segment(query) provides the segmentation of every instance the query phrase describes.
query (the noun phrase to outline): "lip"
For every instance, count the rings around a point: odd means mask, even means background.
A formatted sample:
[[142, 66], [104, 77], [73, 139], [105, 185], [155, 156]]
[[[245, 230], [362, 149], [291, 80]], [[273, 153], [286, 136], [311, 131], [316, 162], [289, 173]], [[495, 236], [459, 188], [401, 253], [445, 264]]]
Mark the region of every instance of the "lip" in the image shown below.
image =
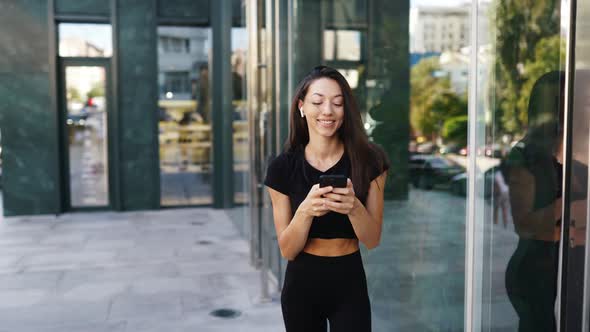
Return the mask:
[[320, 126], [326, 128], [330, 128], [334, 126], [336, 122], [335, 120], [322, 119], [318, 119], [316, 120], [319, 125]]

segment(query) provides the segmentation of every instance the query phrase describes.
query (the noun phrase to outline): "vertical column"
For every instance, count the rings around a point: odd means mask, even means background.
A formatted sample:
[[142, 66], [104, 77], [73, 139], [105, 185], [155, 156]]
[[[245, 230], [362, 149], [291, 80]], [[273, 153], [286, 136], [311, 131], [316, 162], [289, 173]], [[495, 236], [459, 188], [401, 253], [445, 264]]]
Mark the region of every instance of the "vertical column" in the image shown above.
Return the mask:
[[233, 148], [232, 135], [233, 131], [232, 118], [233, 112], [232, 97], [231, 38], [232, 10], [232, 4], [230, 0], [211, 1], [211, 18], [213, 38], [212, 46], [211, 71], [212, 100], [213, 142], [213, 162], [214, 176], [213, 181], [214, 185], [213, 190], [214, 208], [227, 208], [233, 206]]
[[294, 0], [295, 4], [294, 8], [293, 27], [293, 44], [292, 54], [293, 60], [292, 66], [293, 70], [293, 77], [292, 77], [294, 88], [305, 75], [314, 67], [322, 63], [322, 35], [323, 31], [321, 15], [322, 11], [322, 1], [312, 0]]
[[275, 101], [277, 134], [277, 150], [281, 151], [288, 136], [289, 126], [289, 108], [291, 103], [288, 82], [288, 75], [289, 39], [290, 37], [288, 29], [289, 12], [288, 1], [280, 0], [275, 0], [275, 12], [274, 27], [276, 39], [275, 44], [275, 91], [276, 97]]
[[409, 114], [410, 81], [409, 70], [409, 0], [399, 1], [374, 0], [369, 3], [368, 50], [368, 72], [367, 79], [375, 80], [387, 88], [380, 96], [381, 104], [369, 110], [371, 117], [379, 122], [372, 133], [373, 140], [384, 148], [391, 161], [391, 165], [385, 190], [385, 199], [406, 199], [408, 195], [408, 149], [410, 129]]
[[55, 38], [54, 34], [48, 35], [48, 23], [52, 32], [53, 22], [47, 18], [53, 10], [52, 1], [30, 1], [8, 0], [0, 4], [0, 101], [0, 128], [2, 135], [2, 148], [3, 168], [2, 183], [4, 206], [4, 215], [45, 214], [60, 212], [60, 186], [58, 122], [57, 109], [52, 101], [51, 81], [49, 59], [55, 58], [55, 52], [50, 47], [49, 38]]
[[119, 133], [118, 138], [120, 154], [121, 195], [123, 210], [132, 210], [160, 208], [160, 187], [158, 158], [157, 77], [157, 62], [156, 1], [126, 0], [117, 2], [116, 51], [118, 71], [117, 84]]

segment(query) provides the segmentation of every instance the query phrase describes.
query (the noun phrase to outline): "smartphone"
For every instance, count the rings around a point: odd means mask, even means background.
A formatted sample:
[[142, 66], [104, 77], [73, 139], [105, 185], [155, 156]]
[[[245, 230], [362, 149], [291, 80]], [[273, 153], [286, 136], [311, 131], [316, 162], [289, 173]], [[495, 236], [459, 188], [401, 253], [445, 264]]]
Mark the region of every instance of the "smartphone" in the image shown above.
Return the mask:
[[333, 186], [331, 187], [338, 188], [346, 188], [347, 184], [347, 177], [343, 175], [321, 175], [319, 178], [319, 183], [320, 187]]

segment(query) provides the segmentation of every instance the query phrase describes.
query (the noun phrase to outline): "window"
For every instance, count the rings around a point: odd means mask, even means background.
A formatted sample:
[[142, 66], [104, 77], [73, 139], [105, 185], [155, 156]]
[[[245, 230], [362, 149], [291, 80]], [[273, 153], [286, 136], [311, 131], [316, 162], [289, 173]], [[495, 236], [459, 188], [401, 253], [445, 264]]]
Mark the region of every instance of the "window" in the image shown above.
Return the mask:
[[324, 60], [361, 61], [361, 31], [351, 30], [324, 30]]
[[112, 54], [112, 29], [110, 24], [97, 24], [75, 23], [60, 23], [58, 26], [59, 52], [59, 57], [110, 57]]
[[190, 39], [166, 36], [160, 36], [160, 46], [161, 50], [165, 53], [190, 53]]
[[161, 206], [210, 204], [212, 200], [211, 173], [212, 167], [212, 133], [209, 91], [209, 56], [211, 44], [211, 28], [176, 26], [162, 26], [157, 28], [159, 44], [158, 73], [159, 98], [158, 102], [159, 116], [159, 142], [161, 197]]
[[189, 93], [190, 91], [189, 72], [165, 72], [165, 94], [170, 92], [173, 94], [185, 93]]

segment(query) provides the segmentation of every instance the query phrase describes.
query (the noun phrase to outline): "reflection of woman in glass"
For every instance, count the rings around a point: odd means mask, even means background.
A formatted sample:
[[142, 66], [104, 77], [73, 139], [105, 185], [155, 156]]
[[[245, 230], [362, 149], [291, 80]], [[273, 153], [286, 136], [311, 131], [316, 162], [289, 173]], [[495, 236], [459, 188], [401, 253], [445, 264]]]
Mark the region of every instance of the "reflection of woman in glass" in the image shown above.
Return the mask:
[[555, 331], [554, 301], [556, 297], [558, 257], [558, 243], [560, 238], [562, 158], [563, 99], [564, 83], [563, 74], [559, 72], [551, 72], [542, 76], [533, 87], [529, 101], [528, 114], [528, 128], [526, 136], [514, 146], [505, 161], [505, 173], [507, 177], [514, 225], [519, 238], [518, 246], [508, 264], [506, 275], [506, 286], [509, 298], [519, 317], [519, 332]]
[[[291, 108], [291, 128], [286, 150], [269, 164], [266, 181], [272, 201], [275, 227], [281, 252], [289, 261], [287, 267], [281, 299], [283, 314], [287, 332], [304, 332], [327, 331], [327, 322], [330, 321], [330, 331], [343, 331], [366, 332], [371, 330], [371, 313], [365, 275], [359, 249], [359, 240], [369, 248], [375, 248], [380, 241], [383, 209], [383, 192], [388, 165], [384, 153], [369, 141], [363, 127], [360, 114], [350, 88], [344, 77], [337, 70], [322, 66], [313, 69], [301, 82], [295, 94]], [[348, 178], [346, 188], [318, 187], [320, 175], [342, 175]]]

